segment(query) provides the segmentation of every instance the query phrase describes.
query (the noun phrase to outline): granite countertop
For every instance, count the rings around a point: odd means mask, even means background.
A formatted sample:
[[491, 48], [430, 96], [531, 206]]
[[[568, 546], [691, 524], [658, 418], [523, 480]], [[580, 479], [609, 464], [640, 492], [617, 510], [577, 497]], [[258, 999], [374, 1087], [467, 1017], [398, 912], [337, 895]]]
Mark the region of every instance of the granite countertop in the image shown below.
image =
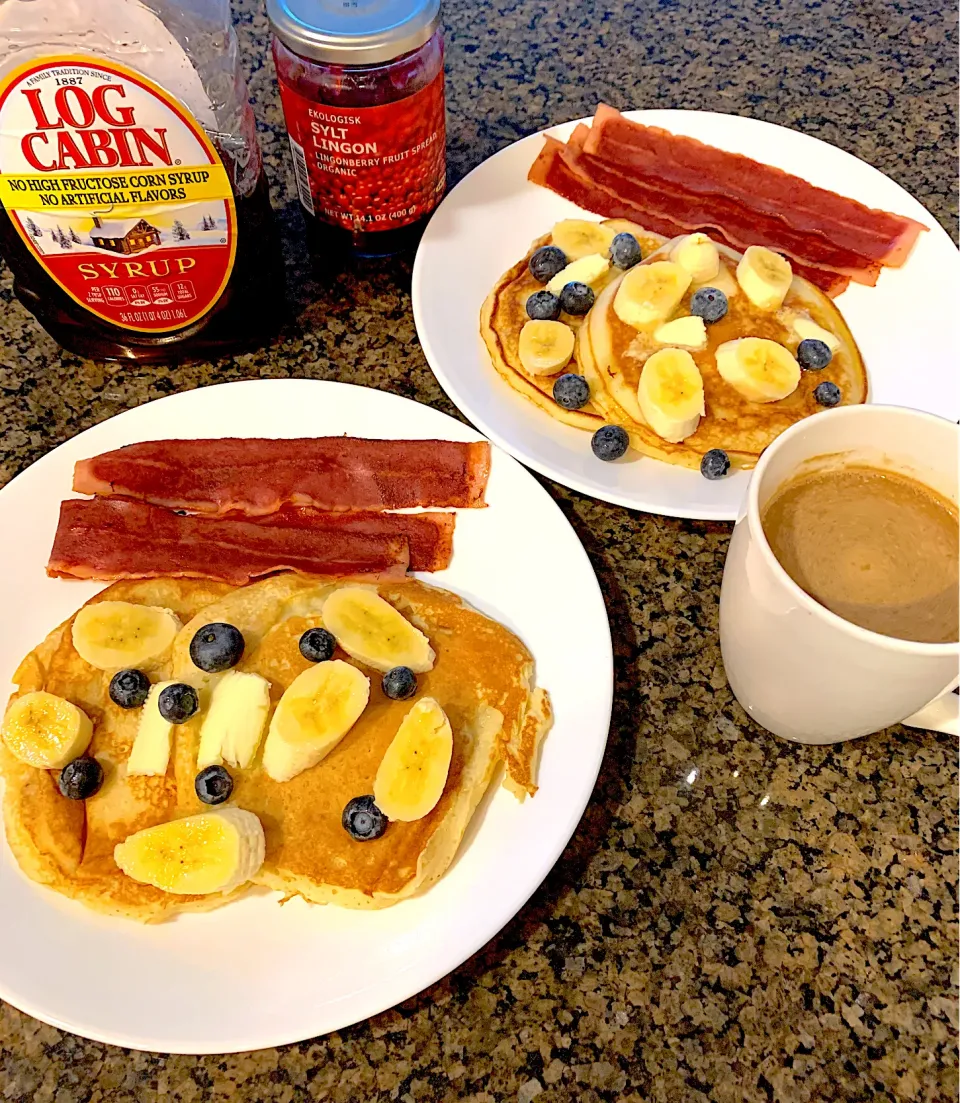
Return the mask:
[[[956, 744], [949, 737], [900, 728], [832, 749], [793, 746], [751, 725], [726, 686], [717, 641], [717, 599], [730, 526], [652, 517], [600, 503], [548, 484], [588, 550], [608, 603], [616, 652], [617, 694], [611, 738], [592, 803], [562, 859], [518, 917], [478, 955], [421, 995], [365, 1023], [302, 1045], [223, 1057], [162, 1057], [85, 1041], [2, 1006], [0, 1015], [0, 1098], [7, 1103], [98, 1103], [102, 1101], [381, 1101], [751, 1103], [951, 1101], [957, 1099], [956, 1012], [951, 977], [957, 958]], [[956, 10], [931, 0], [909, 3], [734, 0], [724, 5], [675, 0], [605, 6], [591, 0], [492, 4], [447, 0], [449, 155], [454, 180], [511, 140], [549, 124], [591, 113], [599, 99], [621, 106], [698, 108], [745, 114], [792, 126], [848, 149], [894, 177], [956, 234]], [[105, 366], [63, 354], [13, 298], [9, 274], [0, 266], [0, 483], [70, 436], [121, 410], [174, 391], [232, 379], [291, 376], [347, 380], [394, 391], [456, 414], [431, 374], [416, 338], [409, 300], [410, 260], [389, 261], [325, 284], [310, 274], [260, 4], [236, 3], [241, 44], [284, 236], [293, 317], [271, 349], [177, 369]], [[817, 681], [814, 662], [795, 676]]]

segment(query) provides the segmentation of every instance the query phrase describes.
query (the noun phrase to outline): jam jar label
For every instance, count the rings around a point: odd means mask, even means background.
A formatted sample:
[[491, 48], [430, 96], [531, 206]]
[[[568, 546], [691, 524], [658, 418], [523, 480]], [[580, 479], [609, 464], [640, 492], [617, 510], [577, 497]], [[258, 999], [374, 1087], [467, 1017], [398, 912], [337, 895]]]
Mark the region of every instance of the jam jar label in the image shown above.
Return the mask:
[[0, 202], [29, 250], [65, 293], [97, 317], [124, 329], [153, 333], [182, 329], [207, 313], [219, 299], [231, 276], [236, 250], [236, 217], [232, 187], [219, 155], [197, 122], [180, 103], [142, 75], [105, 59], [71, 56], [45, 58], [17, 69], [0, 83]]
[[325, 221], [355, 231], [374, 231], [401, 227], [417, 221], [437, 205], [445, 187], [445, 128], [443, 72], [424, 88], [403, 99], [376, 107], [340, 108], [323, 105], [305, 97], [281, 80], [280, 88], [301, 202], [310, 213]]

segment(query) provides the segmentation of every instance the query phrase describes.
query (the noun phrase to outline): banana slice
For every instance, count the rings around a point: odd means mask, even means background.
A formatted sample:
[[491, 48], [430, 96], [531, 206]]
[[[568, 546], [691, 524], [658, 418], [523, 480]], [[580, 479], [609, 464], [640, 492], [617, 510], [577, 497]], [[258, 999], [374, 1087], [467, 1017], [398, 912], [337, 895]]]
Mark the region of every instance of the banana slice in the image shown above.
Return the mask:
[[737, 266], [736, 273], [739, 284], [749, 300], [757, 307], [764, 310], [775, 310], [782, 305], [793, 278], [791, 266], [785, 258], [767, 248], [759, 246], [749, 246]]
[[26, 693], [12, 700], [5, 715], [2, 728], [3, 741], [12, 755], [20, 761], [30, 766], [48, 769], [59, 769], [83, 753], [90, 744], [93, 732], [91, 720], [78, 706], [45, 690]]
[[519, 333], [518, 352], [521, 364], [528, 373], [534, 376], [555, 374], [567, 365], [572, 357], [575, 345], [575, 336], [572, 329], [563, 322], [550, 320], [527, 321]]
[[764, 403], [780, 400], [795, 392], [801, 377], [800, 365], [788, 349], [774, 341], [762, 338], [749, 337], [726, 342], [716, 349], [716, 365], [721, 377], [750, 402]]
[[840, 347], [841, 342], [836, 336], [818, 325], [809, 318], [798, 314], [792, 321], [792, 327], [799, 340], [811, 339], [821, 341], [827, 345], [831, 352], [836, 352]]
[[114, 848], [114, 860], [123, 873], [135, 880], [173, 894], [202, 895], [230, 891], [247, 881], [259, 871], [265, 857], [265, 839], [260, 819], [251, 812], [237, 808], [226, 808], [164, 823], [136, 832]]
[[644, 362], [638, 387], [638, 401], [644, 417], [650, 426], [660, 437], [669, 442], [678, 443], [694, 433], [705, 410], [704, 388], [700, 372], [690, 353], [681, 349], [669, 348], [657, 351]]
[[720, 268], [719, 252], [716, 245], [706, 234], [698, 232], [685, 236], [670, 252], [670, 260], [678, 264], [689, 273], [693, 281], [702, 284], [708, 283], [718, 275]]
[[264, 745], [263, 768], [272, 779], [279, 782], [286, 781], [320, 762], [348, 732], [363, 712], [369, 699], [370, 683], [368, 678], [354, 666], [342, 660], [321, 662], [300, 674], [285, 691], [274, 713]]
[[407, 666], [417, 674], [433, 669], [435, 654], [426, 636], [408, 621], [389, 603], [372, 590], [362, 587], [340, 587], [328, 598], [323, 609], [324, 624], [347, 653], [363, 664], [384, 673], [398, 666]]
[[382, 760], [375, 778], [373, 792], [375, 803], [390, 820], [409, 822], [425, 817], [435, 806], [442, 795], [449, 771], [453, 747], [452, 731], [448, 718], [436, 700], [428, 697], [418, 701], [405, 716]]
[[152, 685], [140, 713], [138, 729], [127, 764], [127, 775], [150, 776], [162, 776], [166, 774], [171, 750], [173, 725], [160, 714], [158, 707], [158, 698], [163, 689], [176, 683], [172, 681], [165, 681]]
[[593, 253], [571, 262], [547, 283], [546, 290], [554, 294], [559, 295], [565, 285], [570, 282], [581, 282], [598, 290], [597, 285], [610, 268], [610, 262], [606, 257], [598, 253]]
[[255, 673], [230, 670], [213, 687], [209, 706], [201, 725], [197, 764], [197, 770], [224, 762], [242, 769], [248, 768], [256, 755], [265, 729], [270, 707], [270, 682]]
[[147, 668], [167, 654], [182, 625], [172, 610], [119, 601], [104, 601], [84, 606], [76, 615], [72, 629], [73, 644], [80, 657], [94, 667], [104, 670], [118, 670], [125, 667]]
[[571, 261], [596, 253], [606, 254], [616, 232], [602, 223], [576, 219], [561, 220], [553, 227], [551, 243], [561, 249]]
[[691, 280], [690, 274], [679, 265], [671, 261], [657, 261], [647, 264], [639, 264], [628, 271], [621, 281], [614, 299], [614, 311], [623, 323], [636, 328], [663, 322], [673, 313], [689, 287]]
[[705, 348], [707, 344], [707, 335], [705, 323], [702, 317], [692, 315], [677, 318], [660, 326], [653, 334], [654, 340], [661, 344], [682, 347], [697, 350]]

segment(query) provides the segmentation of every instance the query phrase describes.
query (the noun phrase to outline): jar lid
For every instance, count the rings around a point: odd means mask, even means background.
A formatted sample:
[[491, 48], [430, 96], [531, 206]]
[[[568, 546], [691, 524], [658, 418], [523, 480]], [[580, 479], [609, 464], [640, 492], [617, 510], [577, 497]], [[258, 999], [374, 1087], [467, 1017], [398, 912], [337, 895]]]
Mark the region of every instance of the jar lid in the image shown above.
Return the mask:
[[369, 65], [386, 62], [418, 48], [430, 39], [439, 25], [441, 0], [267, 0], [267, 12], [274, 32], [283, 44], [298, 54], [313, 60], [341, 65]]

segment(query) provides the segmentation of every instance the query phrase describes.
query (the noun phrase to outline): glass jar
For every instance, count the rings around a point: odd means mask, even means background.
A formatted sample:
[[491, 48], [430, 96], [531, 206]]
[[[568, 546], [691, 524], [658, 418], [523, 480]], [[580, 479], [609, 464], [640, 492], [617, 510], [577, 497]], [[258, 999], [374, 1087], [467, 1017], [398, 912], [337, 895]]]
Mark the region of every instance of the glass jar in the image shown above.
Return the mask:
[[314, 249], [322, 254], [339, 247], [361, 256], [383, 256], [414, 246], [445, 188], [445, 134], [442, 32], [439, 23], [439, 0], [386, 0], [378, 5], [350, 6], [334, 0], [268, 0], [268, 12], [274, 34], [273, 49], [299, 194]]

